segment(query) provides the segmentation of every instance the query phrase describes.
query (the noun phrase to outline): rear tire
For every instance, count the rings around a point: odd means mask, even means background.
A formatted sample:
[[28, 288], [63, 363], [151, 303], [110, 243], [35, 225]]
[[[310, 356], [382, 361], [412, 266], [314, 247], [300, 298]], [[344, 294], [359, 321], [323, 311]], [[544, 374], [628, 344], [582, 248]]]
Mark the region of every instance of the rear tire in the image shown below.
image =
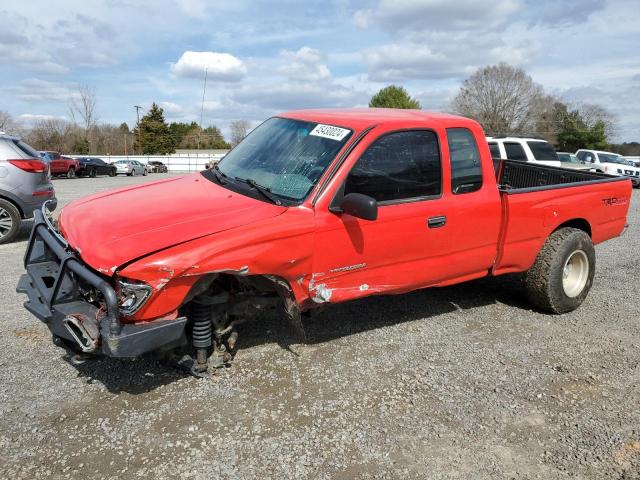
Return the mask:
[[74, 167], [70, 167], [67, 172], [66, 175], [69, 179], [75, 178], [75, 169]]
[[96, 169], [94, 168], [92, 168], [89, 173], [89, 175], [91, 178], [95, 178], [97, 175]]
[[588, 294], [594, 278], [596, 262], [594, 246], [588, 234], [581, 230], [574, 228], [563, 228], [552, 233], [546, 241], [538, 255], [534, 264], [525, 274], [525, 285], [528, 297], [532, 304], [542, 310], [556, 314], [566, 313], [574, 310], [580, 306]]
[[21, 218], [20, 213], [17, 208], [13, 204], [6, 200], [0, 198], [0, 244], [8, 243], [14, 240], [20, 231], [21, 223]]
[[115, 177], [117, 175], [117, 171], [112, 169], [112, 170], [109, 171], [109, 177]]
[[135, 169], [131, 171], [132, 172], [127, 175], [131, 176], [135, 176], [136, 174]]
[[147, 171], [145, 168], [143, 171], [143, 175], [142, 173], [143, 176], [147, 176]]

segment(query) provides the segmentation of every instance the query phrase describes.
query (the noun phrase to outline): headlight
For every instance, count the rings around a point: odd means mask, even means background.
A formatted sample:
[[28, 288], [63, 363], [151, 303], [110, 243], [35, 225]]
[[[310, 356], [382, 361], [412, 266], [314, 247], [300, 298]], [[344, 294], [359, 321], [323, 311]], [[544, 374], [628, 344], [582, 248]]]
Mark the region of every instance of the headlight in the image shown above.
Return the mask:
[[122, 279], [118, 279], [117, 286], [117, 292], [119, 300], [119, 309], [121, 313], [126, 316], [130, 316], [139, 310], [149, 298], [152, 292], [152, 288], [145, 283]]

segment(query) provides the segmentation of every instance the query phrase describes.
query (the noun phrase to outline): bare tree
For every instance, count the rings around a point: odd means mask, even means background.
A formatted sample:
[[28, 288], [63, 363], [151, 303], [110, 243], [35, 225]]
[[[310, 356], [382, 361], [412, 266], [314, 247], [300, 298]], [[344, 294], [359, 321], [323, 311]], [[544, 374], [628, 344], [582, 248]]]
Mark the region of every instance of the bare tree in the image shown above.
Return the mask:
[[452, 108], [456, 113], [473, 118], [480, 122], [488, 134], [518, 134], [533, 131], [540, 114], [551, 105], [550, 97], [545, 94], [543, 87], [535, 83], [532, 79], [523, 69], [502, 63], [482, 68], [464, 81], [459, 92], [452, 102]]
[[22, 134], [21, 129], [22, 130], [18, 124], [8, 112], [0, 110], [0, 131], [11, 134]]
[[96, 103], [96, 97], [95, 90], [91, 87], [87, 85], [78, 85], [77, 91], [72, 94], [69, 99], [68, 106], [69, 112], [74, 123], [76, 123], [76, 118], [79, 117], [83, 128], [87, 133], [96, 124], [97, 120], [95, 111]]
[[250, 126], [249, 122], [246, 120], [237, 120], [230, 123], [231, 143], [232, 146], [235, 146], [246, 137]]
[[610, 139], [615, 136], [617, 129], [617, 117], [600, 105], [585, 103], [579, 103], [577, 104], [572, 104], [571, 107], [577, 110], [588, 128], [593, 128], [599, 121], [604, 125], [606, 138]]
[[83, 132], [75, 125], [63, 119], [47, 119], [36, 122], [27, 135], [26, 139], [28, 143], [38, 150], [51, 150], [58, 151], [62, 153], [73, 153], [77, 142], [83, 138]]

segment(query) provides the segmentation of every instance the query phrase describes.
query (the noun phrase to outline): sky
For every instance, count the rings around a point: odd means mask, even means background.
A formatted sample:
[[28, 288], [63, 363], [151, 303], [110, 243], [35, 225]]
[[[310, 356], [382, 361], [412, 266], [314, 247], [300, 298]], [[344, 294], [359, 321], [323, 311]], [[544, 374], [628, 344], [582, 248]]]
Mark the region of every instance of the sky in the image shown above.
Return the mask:
[[[168, 121], [199, 121], [202, 113], [204, 125], [215, 124], [227, 133], [229, 121], [244, 119], [256, 124], [280, 111], [302, 108], [366, 106], [372, 94], [388, 84], [402, 85], [428, 110], [446, 111], [461, 82], [479, 68], [503, 61], [523, 68], [550, 93], [568, 102], [585, 102], [603, 105], [617, 117], [616, 141], [640, 141], [640, 5], [637, 0], [428, 0], [316, 1], [181, 0], [1, 0], [0, 9], [0, 110], [6, 110], [26, 126], [47, 117], [69, 118], [68, 102], [82, 83], [96, 90], [96, 111], [99, 122], [135, 125], [135, 104], [147, 110], [153, 101], [163, 107]], [[208, 81], [203, 106], [202, 102], [205, 67]]]

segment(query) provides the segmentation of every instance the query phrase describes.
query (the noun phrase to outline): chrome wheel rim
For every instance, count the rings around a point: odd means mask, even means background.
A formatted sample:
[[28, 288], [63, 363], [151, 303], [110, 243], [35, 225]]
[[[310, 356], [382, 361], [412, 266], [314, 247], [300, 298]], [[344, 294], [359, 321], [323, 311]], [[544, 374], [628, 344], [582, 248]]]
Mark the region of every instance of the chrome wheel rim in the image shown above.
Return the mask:
[[568, 257], [564, 265], [562, 282], [565, 295], [571, 298], [577, 297], [585, 289], [589, 274], [589, 262], [586, 253], [581, 250], [576, 250]]
[[0, 207], [0, 238], [4, 237], [12, 230], [13, 226], [13, 220], [8, 211]]

